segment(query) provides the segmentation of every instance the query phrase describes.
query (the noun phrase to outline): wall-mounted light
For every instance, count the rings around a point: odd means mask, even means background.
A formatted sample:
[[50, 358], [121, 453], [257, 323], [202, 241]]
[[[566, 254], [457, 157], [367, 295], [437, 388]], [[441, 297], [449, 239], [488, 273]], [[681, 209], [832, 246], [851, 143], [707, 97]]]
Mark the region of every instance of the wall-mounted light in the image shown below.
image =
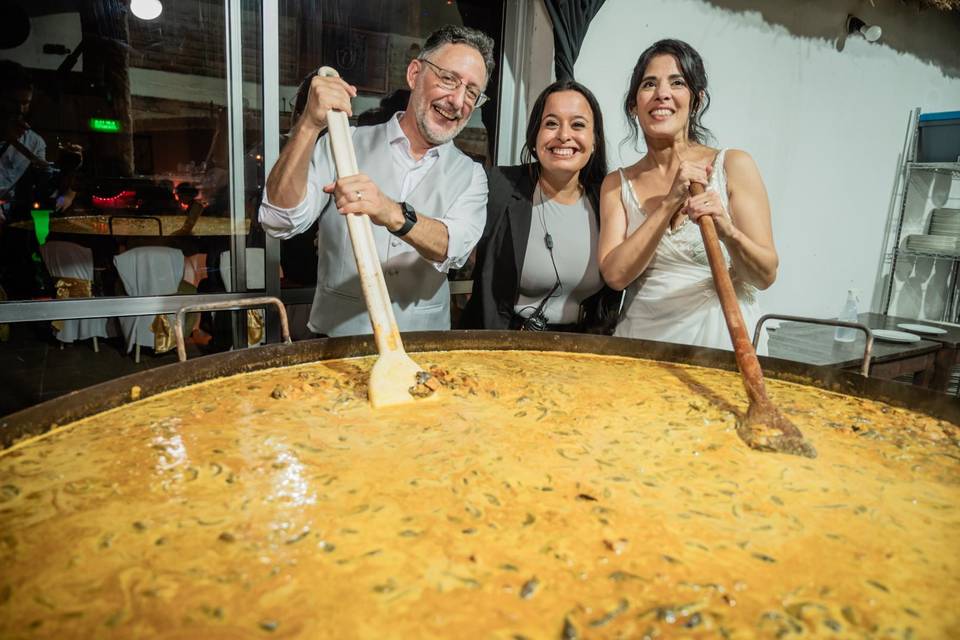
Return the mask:
[[863, 20], [858, 17], [852, 15], [848, 15], [846, 21], [846, 34], [860, 33], [867, 42], [875, 42], [881, 38], [882, 34], [882, 28], [877, 25], [869, 25]]
[[143, 20], [153, 20], [160, 16], [163, 8], [160, 0], [131, 0], [130, 8], [132, 13], [137, 17]]

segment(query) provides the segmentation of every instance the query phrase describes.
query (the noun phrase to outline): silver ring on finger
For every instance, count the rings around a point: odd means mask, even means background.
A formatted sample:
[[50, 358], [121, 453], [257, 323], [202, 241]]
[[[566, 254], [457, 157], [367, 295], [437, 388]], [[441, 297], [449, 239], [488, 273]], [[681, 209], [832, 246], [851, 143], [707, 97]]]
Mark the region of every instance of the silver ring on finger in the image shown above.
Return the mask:
[[356, 201], [360, 201], [363, 199], [363, 195], [362, 191], [356, 191], [355, 194]]

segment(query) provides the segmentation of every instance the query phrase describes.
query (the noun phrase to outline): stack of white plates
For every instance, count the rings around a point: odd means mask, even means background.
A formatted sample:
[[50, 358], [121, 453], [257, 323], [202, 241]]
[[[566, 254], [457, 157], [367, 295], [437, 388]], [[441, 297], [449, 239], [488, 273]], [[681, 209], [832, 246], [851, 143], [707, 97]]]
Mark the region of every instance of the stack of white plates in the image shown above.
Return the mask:
[[960, 237], [960, 209], [941, 208], [937, 208], [932, 211], [929, 235]]
[[906, 239], [906, 248], [913, 251], [954, 256], [960, 255], [960, 237], [952, 235], [909, 235]]

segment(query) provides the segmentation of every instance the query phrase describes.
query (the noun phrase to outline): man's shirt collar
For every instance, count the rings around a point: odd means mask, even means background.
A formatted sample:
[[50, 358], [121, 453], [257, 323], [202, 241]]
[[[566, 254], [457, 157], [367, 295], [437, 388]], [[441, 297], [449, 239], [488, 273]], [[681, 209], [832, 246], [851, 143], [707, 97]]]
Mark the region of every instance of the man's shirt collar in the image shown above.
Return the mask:
[[[387, 137], [390, 144], [401, 144], [403, 149], [407, 156], [412, 158], [410, 141], [402, 129], [399, 122], [405, 112], [401, 111], [390, 118], [387, 124]], [[437, 158], [451, 146], [453, 141], [449, 141], [440, 145], [429, 148], [424, 155], [424, 158], [432, 156]]]

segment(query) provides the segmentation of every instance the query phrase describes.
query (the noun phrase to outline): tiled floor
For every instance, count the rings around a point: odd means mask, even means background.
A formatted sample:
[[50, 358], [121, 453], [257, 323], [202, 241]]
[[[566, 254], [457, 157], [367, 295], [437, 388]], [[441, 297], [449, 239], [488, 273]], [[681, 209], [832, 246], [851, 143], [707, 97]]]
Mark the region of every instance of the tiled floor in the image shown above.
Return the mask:
[[[177, 358], [175, 350], [158, 356], [152, 355], [152, 349], [142, 349], [141, 362], [135, 364], [133, 354], [124, 354], [120, 338], [99, 339], [99, 354], [93, 351], [92, 340], [79, 341], [61, 348], [51, 336], [48, 323], [20, 323], [10, 325], [11, 333], [8, 342], [0, 342], [0, 417], [49, 399], [111, 379], [176, 362]], [[188, 350], [188, 357], [199, 357], [199, 353], [191, 344]]]

